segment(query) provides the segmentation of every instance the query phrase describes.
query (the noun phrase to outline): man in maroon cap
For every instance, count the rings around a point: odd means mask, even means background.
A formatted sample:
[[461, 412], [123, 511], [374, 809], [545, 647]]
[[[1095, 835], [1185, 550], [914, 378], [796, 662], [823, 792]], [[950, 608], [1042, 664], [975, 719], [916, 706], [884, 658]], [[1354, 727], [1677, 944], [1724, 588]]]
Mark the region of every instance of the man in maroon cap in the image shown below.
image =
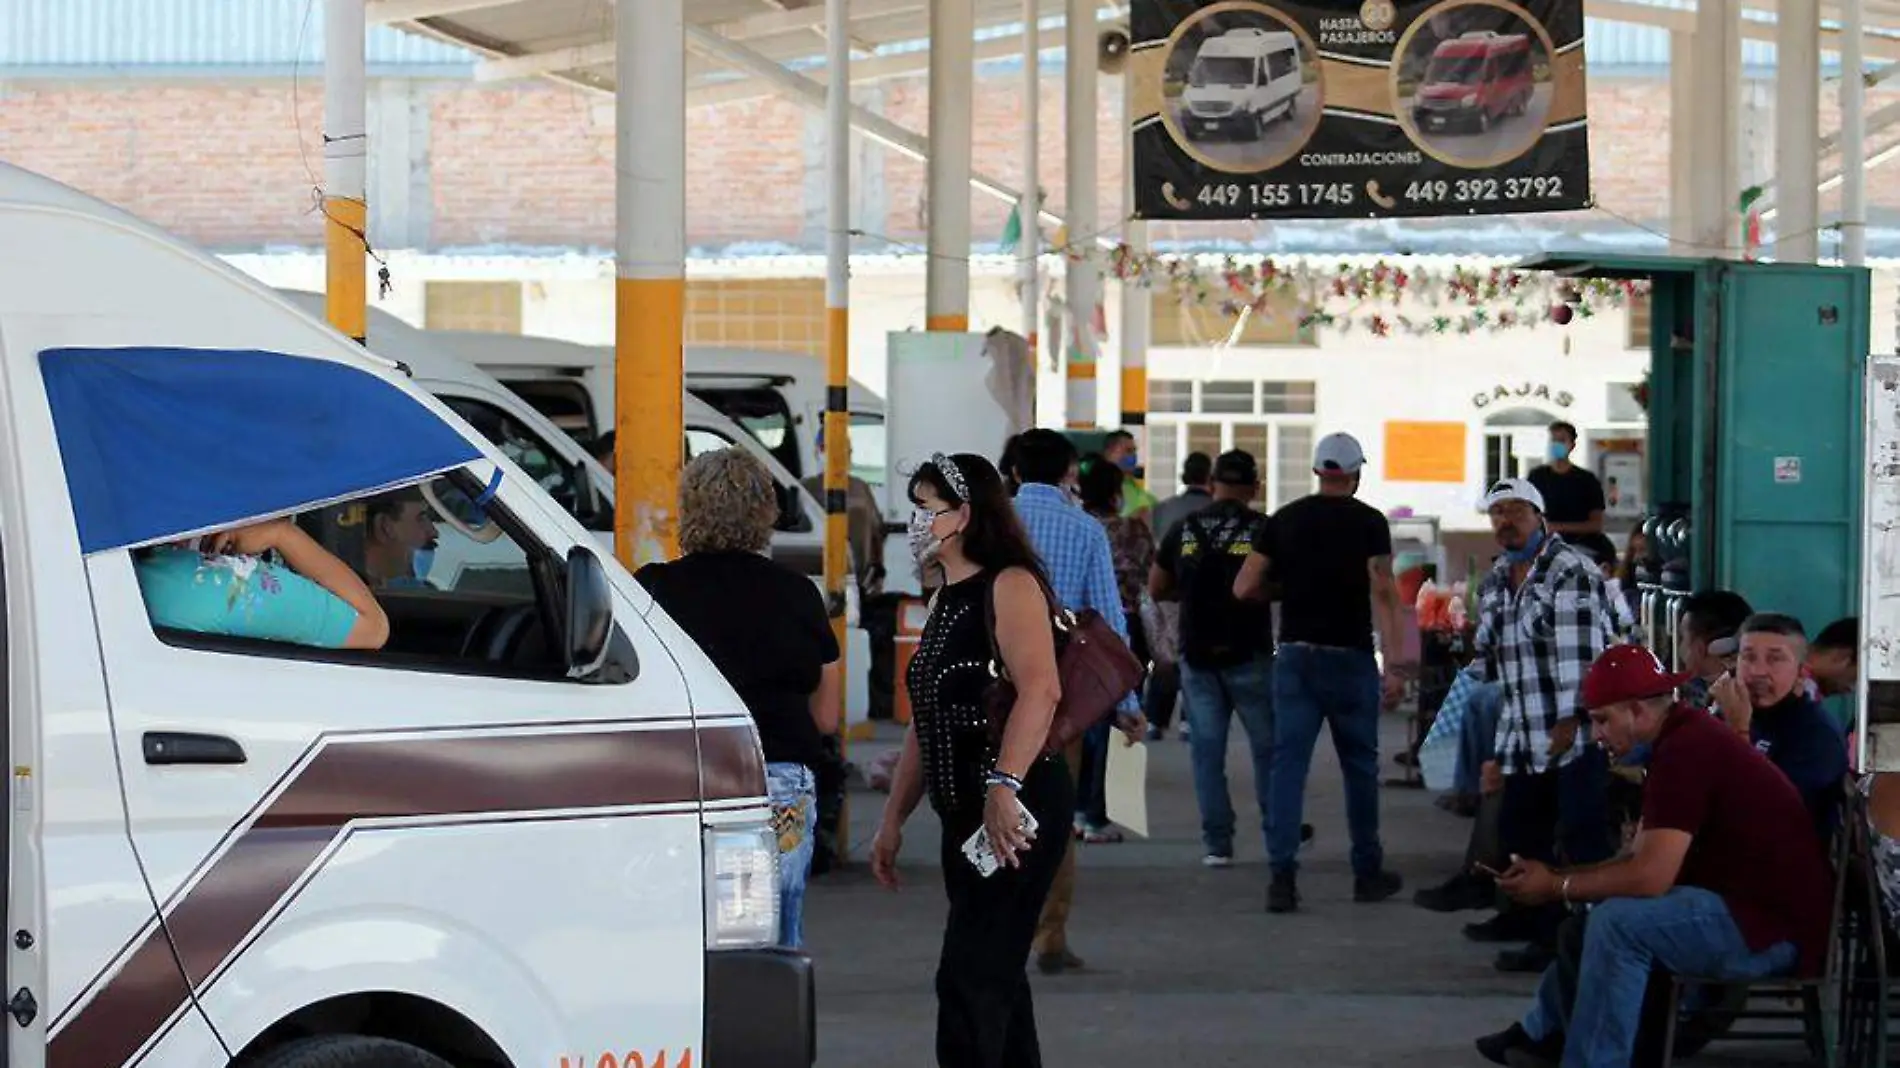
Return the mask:
[[1520, 902], [1598, 903], [1587, 919], [1572, 1008], [1566, 1016], [1566, 989], [1555, 965], [1545, 971], [1534, 1005], [1521, 1024], [1479, 1041], [1480, 1052], [1498, 1064], [1554, 1063], [1560, 1050], [1564, 1068], [1626, 1066], [1632, 1057], [1645, 989], [1654, 963], [1680, 975], [1743, 982], [1786, 973], [1819, 975], [1824, 962], [1831, 912], [1831, 878], [1825, 852], [1800, 795], [1789, 779], [1749, 742], [1715, 718], [1682, 705], [1673, 694], [1687, 677], [1669, 674], [1649, 650], [1626, 644], [1608, 650], [1592, 664], [1581, 693], [1598, 741], [1619, 759], [1646, 743], [1651, 749], [1641, 830], [1627, 856], [1600, 865], [1559, 870], [1519, 857], [1499, 881], [1500, 888]]

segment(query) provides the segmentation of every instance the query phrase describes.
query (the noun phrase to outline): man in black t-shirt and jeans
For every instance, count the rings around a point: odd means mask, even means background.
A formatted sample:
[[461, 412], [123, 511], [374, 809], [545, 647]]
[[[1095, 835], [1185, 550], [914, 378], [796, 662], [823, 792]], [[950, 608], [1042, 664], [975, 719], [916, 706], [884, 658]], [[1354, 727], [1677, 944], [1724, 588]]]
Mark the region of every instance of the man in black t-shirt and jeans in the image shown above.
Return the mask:
[[1614, 546], [1604, 535], [1605, 494], [1601, 481], [1593, 472], [1572, 462], [1578, 443], [1578, 433], [1574, 425], [1560, 420], [1549, 427], [1548, 463], [1534, 468], [1526, 478], [1537, 489], [1544, 499], [1546, 527], [1572, 544], [1588, 548], [1606, 545], [1613, 554]]
[[[1391, 533], [1385, 516], [1356, 498], [1365, 455], [1352, 436], [1336, 432], [1318, 443], [1314, 464], [1320, 492], [1286, 505], [1261, 526], [1233, 591], [1241, 599], [1263, 599], [1270, 570], [1281, 594], [1281, 627], [1273, 690], [1275, 725], [1269, 852], [1273, 876], [1267, 900], [1270, 912], [1292, 912], [1299, 906], [1295, 871], [1305, 787], [1321, 723], [1328, 723], [1344, 776], [1356, 902], [1371, 903], [1389, 898], [1403, 886], [1399, 876], [1385, 869], [1379, 833], [1378, 729], [1382, 704], [1393, 705], [1402, 691], [1400, 652], [1401, 603], [1392, 569]], [[1373, 643], [1375, 623], [1385, 662], [1383, 685]]]
[[1268, 804], [1273, 756], [1272, 643], [1269, 609], [1265, 603], [1238, 601], [1233, 594], [1234, 581], [1265, 517], [1250, 506], [1259, 493], [1258, 467], [1252, 455], [1238, 450], [1220, 455], [1213, 467], [1213, 504], [1174, 524], [1166, 533], [1150, 575], [1149, 592], [1158, 601], [1180, 601], [1181, 684], [1185, 693], [1195, 790], [1201, 814], [1205, 865], [1224, 868], [1232, 864], [1235, 820], [1226, 774], [1227, 732], [1236, 713], [1248, 735], [1264, 838], [1268, 823]]

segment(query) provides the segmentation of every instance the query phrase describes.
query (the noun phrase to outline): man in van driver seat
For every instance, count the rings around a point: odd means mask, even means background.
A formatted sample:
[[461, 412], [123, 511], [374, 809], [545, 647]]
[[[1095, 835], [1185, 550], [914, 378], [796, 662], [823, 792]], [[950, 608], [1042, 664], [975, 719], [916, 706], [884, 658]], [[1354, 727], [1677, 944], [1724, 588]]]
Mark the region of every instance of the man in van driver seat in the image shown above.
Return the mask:
[[374, 589], [428, 588], [427, 578], [438, 541], [438, 530], [427, 502], [419, 490], [411, 487], [382, 494], [370, 499], [366, 506], [364, 542], [364, 568]]

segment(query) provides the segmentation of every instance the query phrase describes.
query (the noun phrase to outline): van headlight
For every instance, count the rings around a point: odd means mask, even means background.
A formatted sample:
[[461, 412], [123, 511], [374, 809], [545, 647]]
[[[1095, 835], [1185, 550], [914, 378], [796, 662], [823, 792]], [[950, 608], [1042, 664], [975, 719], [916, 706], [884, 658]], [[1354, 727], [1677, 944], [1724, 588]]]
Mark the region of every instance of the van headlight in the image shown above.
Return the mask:
[[709, 949], [754, 948], [776, 944], [779, 930], [778, 857], [777, 838], [767, 825], [709, 828], [706, 833], [706, 876], [707, 944]]

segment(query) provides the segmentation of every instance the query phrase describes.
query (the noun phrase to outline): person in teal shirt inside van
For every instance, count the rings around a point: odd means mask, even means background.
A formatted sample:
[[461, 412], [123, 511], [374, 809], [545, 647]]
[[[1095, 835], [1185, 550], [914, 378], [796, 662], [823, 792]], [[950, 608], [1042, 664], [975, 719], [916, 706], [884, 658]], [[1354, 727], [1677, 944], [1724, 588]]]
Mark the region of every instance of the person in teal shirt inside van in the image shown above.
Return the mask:
[[[389, 619], [361, 577], [289, 520], [279, 519], [226, 530], [200, 538], [138, 550], [134, 557], [135, 572], [153, 626], [203, 634], [266, 640], [333, 649], [380, 649], [389, 637]], [[273, 551], [282, 558], [282, 565], [265, 558]]]

